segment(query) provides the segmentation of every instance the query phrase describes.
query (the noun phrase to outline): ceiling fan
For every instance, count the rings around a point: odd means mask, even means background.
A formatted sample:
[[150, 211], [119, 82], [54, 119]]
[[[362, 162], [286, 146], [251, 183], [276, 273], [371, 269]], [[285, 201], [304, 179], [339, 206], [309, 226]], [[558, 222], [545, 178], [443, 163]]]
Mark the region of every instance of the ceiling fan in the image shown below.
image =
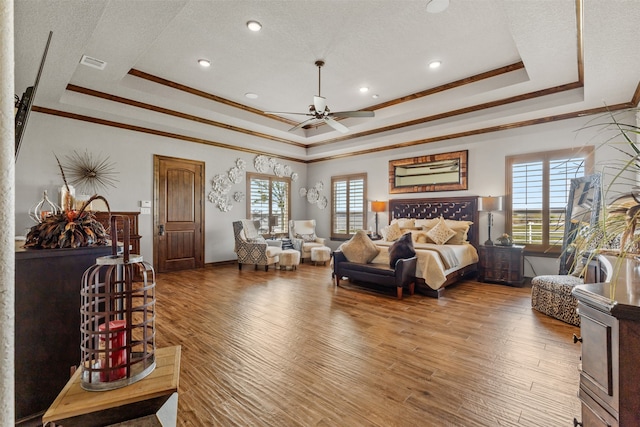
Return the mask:
[[310, 118], [298, 124], [289, 130], [290, 132], [298, 129], [318, 120], [326, 123], [334, 129], [342, 133], [346, 133], [349, 129], [347, 127], [335, 120], [335, 118], [350, 117], [374, 117], [374, 111], [353, 111], [331, 112], [326, 103], [326, 98], [321, 96], [321, 67], [325, 64], [323, 60], [318, 60], [314, 63], [318, 68], [318, 95], [314, 96], [313, 104], [309, 105], [309, 111], [305, 113], [277, 112], [265, 112], [265, 114], [289, 114], [310, 116]]

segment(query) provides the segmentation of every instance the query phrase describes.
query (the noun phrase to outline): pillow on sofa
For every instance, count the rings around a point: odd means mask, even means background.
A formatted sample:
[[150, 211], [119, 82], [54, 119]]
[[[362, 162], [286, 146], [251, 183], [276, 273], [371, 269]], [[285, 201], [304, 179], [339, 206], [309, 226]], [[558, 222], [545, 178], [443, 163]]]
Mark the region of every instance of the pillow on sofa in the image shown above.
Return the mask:
[[351, 239], [340, 246], [341, 250], [349, 262], [364, 263], [369, 263], [379, 254], [379, 249], [368, 236], [364, 230], [359, 230]]
[[413, 244], [412, 237], [412, 233], [406, 233], [399, 238], [389, 249], [389, 257], [390, 267], [394, 270], [397, 260], [410, 258], [416, 255], [416, 253]]
[[295, 236], [295, 238], [301, 239], [305, 242], [314, 242], [316, 238], [316, 234], [315, 233], [305, 234], [300, 234], [296, 233]]
[[385, 240], [388, 241], [394, 241], [401, 237], [403, 233], [397, 222], [393, 223], [387, 227]]
[[440, 218], [438, 224], [436, 225], [427, 232], [427, 236], [436, 244], [443, 245], [457, 233], [446, 225], [444, 219]]

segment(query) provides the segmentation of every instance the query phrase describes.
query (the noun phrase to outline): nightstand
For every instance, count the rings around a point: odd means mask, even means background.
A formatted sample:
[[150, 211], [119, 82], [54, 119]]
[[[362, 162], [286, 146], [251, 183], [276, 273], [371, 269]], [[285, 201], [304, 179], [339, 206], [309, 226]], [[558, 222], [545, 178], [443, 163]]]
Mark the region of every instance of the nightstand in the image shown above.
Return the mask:
[[485, 246], [483, 245], [479, 247], [478, 281], [483, 281], [501, 283], [512, 285], [522, 285], [524, 282], [524, 246], [512, 245], [514, 246]]

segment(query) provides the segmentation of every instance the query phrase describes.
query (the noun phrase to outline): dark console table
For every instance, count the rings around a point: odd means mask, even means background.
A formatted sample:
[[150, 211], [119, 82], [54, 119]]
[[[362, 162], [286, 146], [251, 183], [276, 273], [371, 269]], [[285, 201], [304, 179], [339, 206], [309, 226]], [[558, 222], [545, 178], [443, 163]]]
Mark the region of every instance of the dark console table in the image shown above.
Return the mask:
[[70, 368], [80, 363], [80, 294], [83, 272], [95, 263], [97, 257], [111, 254], [111, 246], [70, 249], [21, 249], [17, 243], [15, 257], [15, 405], [17, 425], [40, 416], [51, 404], [70, 378]]

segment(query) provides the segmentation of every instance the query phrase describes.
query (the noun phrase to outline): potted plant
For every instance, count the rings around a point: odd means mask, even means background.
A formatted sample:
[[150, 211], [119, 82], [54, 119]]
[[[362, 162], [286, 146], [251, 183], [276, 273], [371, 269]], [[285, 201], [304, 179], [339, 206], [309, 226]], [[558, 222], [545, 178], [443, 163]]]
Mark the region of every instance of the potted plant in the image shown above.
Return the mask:
[[[640, 229], [638, 225], [640, 218], [640, 140], [640, 128], [637, 124], [639, 109], [628, 109], [617, 112], [610, 112], [591, 121], [585, 128], [596, 128], [598, 137], [604, 134], [605, 138], [595, 149], [609, 148], [617, 151], [619, 155], [617, 160], [609, 160], [601, 169], [602, 178], [601, 185], [602, 203], [601, 203], [598, 226], [582, 229], [574, 243], [575, 254], [588, 254], [589, 258], [602, 253], [612, 262], [612, 282], [616, 281], [622, 273], [633, 274], [638, 264], [637, 259], [640, 255]], [[628, 118], [631, 113], [636, 119], [636, 123], [629, 123], [621, 117]], [[581, 256], [576, 256], [575, 262], [580, 262]]]

